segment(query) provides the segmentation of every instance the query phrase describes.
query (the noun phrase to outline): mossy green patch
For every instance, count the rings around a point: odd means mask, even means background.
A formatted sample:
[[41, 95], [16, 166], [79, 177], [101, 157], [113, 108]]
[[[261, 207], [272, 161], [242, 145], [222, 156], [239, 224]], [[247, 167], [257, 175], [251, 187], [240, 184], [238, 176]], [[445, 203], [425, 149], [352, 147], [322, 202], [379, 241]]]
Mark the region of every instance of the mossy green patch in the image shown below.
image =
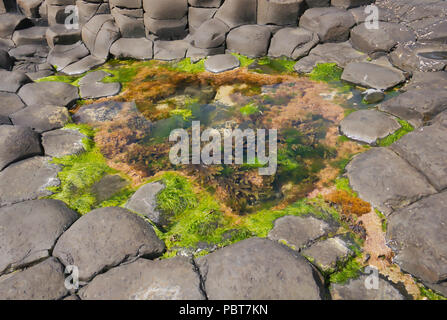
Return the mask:
[[346, 192], [352, 196], [358, 197], [356, 196], [358, 196], [356, 192], [353, 191], [350, 185], [349, 180], [348, 178], [338, 178], [337, 180], [336, 178], [335, 185], [337, 190], [345, 191]]
[[354, 258], [350, 258], [342, 269], [334, 273], [329, 276], [329, 280], [331, 283], [344, 284], [348, 282], [351, 279], [357, 278], [360, 275], [362, 268], [356, 257], [352, 257]]
[[250, 58], [243, 55], [238, 54], [234, 53], [231, 54], [238, 58], [240, 62], [240, 66], [243, 67], [247, 67], [252, 64], [252, 63], [256, 61], [256, 59]]
[[429, 300], [447, 300], [447, 298], [436, 293], [432, 290], [424, 287], [422, 285], [419, 287], [421, 295]]
[[35, 80], [35, 82], [62, 82], [70, 84], [75, 86], [79, 86], [77, 81], [85, 75], [70, 76], [68, 75], [53, 75], [51, 76], [50, 76], [42, 78]]
[[387, 231], [387, 220], [385, 215], [377, 209], [374, 209], [379, 218], [381, 219], [382, 231], [385, 232]]
[[273, 59], [269, 57], [264, 57], [255, 60], [255, 64], [260, 68], [253, 69], [253, 71], [261, 73], [272, 73], [284, 74], [287, 73], [294, 73], [294, 67], [297, 61], [281, 58], [277, 58]]
[[389, 146], [400, 139], [407, 134], [413, 131], [414, 131], [414, 127], [406, 121], [401, 119], [398, 119], [398, 121], [401, 126], [402, 127], [392, 134], [382, 139], [378, 142], [378, 146], [385, 147]]
[[340, 81], [341, 80], [341, 76], [343, 72], [343, 69], [337, 66], [337, 64], [333, 63], [325, 63], [321, 64], [317, 64], [317, 65], [312, 71], [309, 75], [310, 78], [315, 81], [332, 82]]
[[255, 114], [260, 112], [259, 107], [253, 103], [250, 103], [240, 108], [240, 111], [242, 115], [247, 116]]
[[205, 59], [202, 59], [197, 62], [193, 62], [190, 58], [185, 58], [178, 62], [172, 63], [170, 68], [173, 70], [181, 72], [193, 73], [197, 73], [204, 72], [205, 70]]

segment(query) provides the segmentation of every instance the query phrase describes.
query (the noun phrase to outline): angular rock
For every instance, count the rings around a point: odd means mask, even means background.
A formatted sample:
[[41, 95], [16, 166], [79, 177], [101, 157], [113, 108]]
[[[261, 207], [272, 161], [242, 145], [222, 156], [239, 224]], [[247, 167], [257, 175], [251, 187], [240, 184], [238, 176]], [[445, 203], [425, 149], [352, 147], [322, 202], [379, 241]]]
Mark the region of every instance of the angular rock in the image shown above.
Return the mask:
[[34, 24], [28, 19], [22, 15], [12, 13], [0, 14], [0, 38], [5, 38], [10, 39], [12, 36], [15, 30], [27, 28], [31, 27]]
[[335, 238], [330, 238], [326, 240], [320, 241], [301, 251], [301, 254], [311, 259], [312, 263], [320, 269], [325, 272], [334, 272], [336, 269], [337, 263], [345, 261], [352, 255], [352, 251], [348, 247], [348, 246], [344, 241], [337, 237]]
[[144, 10], [150, 14], [151, 18], [161, 20], [167, 19], [171, 20], [180, 19], [186, 15], [188, 8], [188, 4], [187, 0], [166, 0], [162, 1], [154, 0], [143, 0], [143, 4]]
[[125, 209], [117, 207], [96, 209], [83, 216], [72, 225], [59, 239], [53, 251], [53, 256], [57, 257], [64, 265], [76, 265], [79, 269], [79, 280], [88, 281], [102, 271], [139, 257], [155, 257], [161, 254], [165, 248], [164, 244], [156, 235], [151, 225], [135, 214]]
[[305, 7], [303, 0], [258, 0], [257, 17], [257, 23], [261, 25], [275, 25], [288, 26], [286, 25], [296, 26], [298, 21], [299, 16]]
[[29, 264], [40, 260], [49, 256], [51, 251], [60, 235], [79, 217], [77, 213], [71, 210], [62, 202], [57, 200], [46, 199], [42, 200], [27, 201], [7, 207], [0, 208], [0, 224], [3, 230], [0, 234], [2, 246], [0, 249], [0, 273], [8, 269], [12, 270], [23, 267]]
[[198, 28], [194, 34], [193, 39], [193, 44], [195, 47], [204, 49], [209, 48], [215, 48], [221, 46], [225, 43], [226, 38], [226, 34], [231, 30], [226, 24], [221, 21], [217, 19], [212, 19], [205, 22]]
[[71, 64], [63, 69], [62, 68], [62, 72], [68, 75], [75, 75], [82, 74], [88, 71], [105, 63], [107, 61], [104, 59], [98, 58], [92, 55], [87, 55], [87, 56], [76, 62]]
[[77, 130], [59, 129], [44, 133], [42, 136], [42, 144], [45, 151], [45, 155], [57, 158], [60, 158], [68, 155], [72, 155], [79, 154], [85, 151], [83, 141], [87, 137]]
[[432, 44], [416, 43], [410, 42], [410, 43], [398, 45], [396, 49], [390, 55], [391, 62], [400, 69], [409, 72], [413, 72], [417, 71], [428, 72], [441, 71], [447, 66], [447, 44]]
[[374, 110], [360, 110], [352, 113], [340, 122], [340, 131], [346, 136], [351, 139], [371, 144], [375, 144], [378, 139], [382, 139], [391, 134], [400, 128], [400, 124], [396, 120], [396, 119], [382, 112]]
[[112, 75], [103, 71], [96, 71], [90, 73], [85, 76], [79, 81], [80, 91], [80, 97], [84, 99], [95, 99], [104, 97], [108, 97], [117, 95], [121, 90], [121, 85], [119, 82], [115, 82], [109, 83], [101, 82], [104, 78]]
[[407, 85], [403, 89], [406, 91], [425, 88], [429, 88], [433, 89], [437, 88], [442, 90], [447, 88], [447, 72], [443, 71], [435, 72], [420, 72], [418, 71], [413, 73], [413, 76]]
[[69, 84], [61, 82], [41, 82], [39, 83], [31, 83], [24, 86], [19, 90], [18, 94], [23, 101], [28, 105], [32, 105], [39, 103], [42, 105], [53, 105], [57, 106], [70, 107], [79, 99], [78, 88]]
[[55, 45], [53, 49], [50, 52], [48, 56], [47, 61], [59, 71], [89, 55], [89, 52], [85, 45], [81, 42], [76, 43], [71, 45]]
[[220, 55], [216, 55], [208, 58], [205, 62], [205, 69], [210, 72], [217, 73], [219, 73], [227, 71], [232, 70], [239, 67], [240, 66], [240, 62], [238, 58], [230, 54], [222, 54]]
[[[421, 279], [428, 284], [436, 284], [447, 279], [446, 243], [447, 239], [447, 234], [445, 226], [447, 222], [447, 217], [445, 214], [445, 209], [447, 205], [447, 193], [443, 192], [423, 199], [405, 208], [395, 212], [388, 220], [387, 238], [397, 254], [394, 259], [401, 267], [404, 271], [408, 272]], [[443, 294], [447, 294], [447, 290], [443, 290]]]
[[115, 41], [110, 50], [110, 52], [114, 57], [119, 59], [128, 58], [136, 59], [141, 60], [147, 60], [153, 58], [153, 41], [143, 38], [132, 39], [128, 38], [122, 38], [116, 41]]
[[306, 11], [301, 17], [298, 25], [303, 28], [317, 33], [322, 43], [323, 42], [343, 42], [349, 39], [350, 28], [355, 24], [352, 14], [347, 11], [340, 8], [331, 7], [329, 8], [313, 8]]
[[82, 39], [88, 49], [93, 56], [99, 59], [107, 59], [109, 55], [109, 51], [112, 44], [120, 37], [120, 33], [119, 28], [115, 25], [113, 15], [95, 15], [92, 19], [83, 26], [82, 31]]
[[379, 105], [379, 110], [392, 114], [409, 122], [413, 127], [421, 127], [427, 119], [432, 119], [433, 117], [447, 108], [447, 91], [428, 88], [424, 88], [419, 90], [410, 90], [395, 97]]
[[405, 81], [405, 76], [400, 70], [393, 68], [385, 67], [377, 64], [365, 62], [352, 62], [347, 65], [343, 72], [341, 79], [364, 87], [385, 90], [389, 89]]
[[384, 92], [381, 90], [373, 89], [369, 89], [367, 90], [366, 90], [362, 93], [363, 97], [363, 101], [368, 104], [375, 104], [380, 102], [384, 100], [386, 96]]
[[42, 150], [40, 144], [39, 136], [28, 128], [15, 126], [1, 125], [0, 128], [0, 171], [13, 162], [32, 156], [41, 154]]
[[0, 91], [10, 92], [11, 93], [15, 93], [24, 85], [30, 82], [31, 82], [31, 80], [25, 73], [18, 71], [12, 71], [0, 70]]
[[14, 93], [0, 92], [0, 117], [6, 117], [6, 119], [10, 115], [24, 108], [25, 106], [21, 99], [15, 94]]
[[84, 300], [201, 300], [205, 299], [200, 289], [200, 279], [189, 259], [184, 257], [176, 257], [174, 258], [157, 261], [153, 261], [144, 259], [139, 259], [135, 262], [114, 268], [103, 274], [96, 277], [86, 287], [81, 290], [80, 297]]
[[25, 108], [15, 113], [10, 115], [10, 119], [14, 125], [28, 127], [35, 131], [39, 133], [61, 128], [70, 121], [70, 116], [67, 109], [64, 107], [60, 107], [48, 105], [33, 105]]
[[35, 26], [30, 28], [15, 31], [12, 37], [12, 39], [16, 45], [17, 46], [29, 44], [36, 44], [47, 45], [46, 36], [47, 27]]
[[115, 22], [120, 31], [121, 36], [124, 38], [143, 38], [145, 35], [145, 28], [143, 18], [143, 9], [136, 9], [128, 10], [120, 8], [115, 7], [112, 11], [112, 15], [115, 20]]
[[410, 204], [426, 196], [437, 192], [427, 181], [425, 177], [415, 169], [389, 149], [383, 148], [374, 148], [355, 157], [346, 167], [349, 180], [354, 191], [358, 192], [359, 197], [369, 202], [375, 207], [388, 216], [393, 210], [397, 210]]
[[358, 278], [349, 280], [349, 282], [345, 284], [332, 284], [330, 290], [332, 299], [337, 300], [405, 300], [405, 297], [389, 282], [379, 277], [378, 282], [378, 287], [376, 290], [375, 288], [367, 289], [366, 283], [369, 283], [369, 278], [367, 275], [363, 275]]
[[169, 61], [172, 60], [176, 60], [185, 58], [187, 49], [188, 49], [188, 45], [185, 41], [179, 40], [174, 41], [154, 41], [154, 59]]
[[46, 39], [49, 47], [54, 48], [55, 45], [71, 45], [76, 43], [81, 40], [81, 33], [80, 29], [69, 29], [64, 26], [66, 25], [59, 24], [53, 25], [47, 29], [46, 34]]
[[127, 181], [117, 174], [112, 175], [108, 174], [101, 178], [101, 180], [92, 185], [91, 190], [94, 195], [96, 199], [96, 203], [99, 204], [104, 201], [109, 199], [123, 189], [128, 185], [128, 181]]
[[114, 101], [105, 101], [103, 102], [86, 105], [80, 108], [73, 116], [73, 120], [77, 123], [93, 124], [97, 122], [104, 122], [114, 120], [119, 113], [125, 108], [129, 107], [132, 108], [136, 108], [135, 102], [127, 103], [120, 102]]
[[188, 22], [187, 16], [185, 16], [181, 19], [173, 20], [162, 20], [154, 19], [150, 17], [149, 13], [146, 12], [144, 16], [144, 22], [146, 29], [146, 36], [149, 37], [151, 33], [154, 34], [162, 40], [175, 40], [184, 38], [187, 34], [187, 30]]
[[215, 18], [222, 20], [222, 21], [232, 29], [242, 25], [255, 24], [257, 17], [257, 0], [226, 0], [216, 13]]
[[268, 237], [269, 239], [279, 241], [286, 241], [287, 245], [291, 246], [297, 250], [298, 250], [305, 246], [309, 243], [327, 234], [332, 229], [330, 225], [324, 221], [310, 216], [301, 217], [295, 216], [286, 216], [276, 220], [273, 229], [269, 232]]
[[27, 269], [13, 274], [3, 279], [0, 278], [0, 300], [54, 300], [63, 298], [68, 292], [64, 285], [65, 278], [63, 266], [56, 259], [51, 257], [42, 262]]
[[371, 4], [375, 2], [374, 0], [331, 0], [331, 5], [335, 7], [340, 7], [346, 9], [352, 8], [360, 6], [367, 5]]
[[10, 56], [9, 55], [5, 50], [1, 49], [0, 50], [0, 69], [11, 70], [12, 67], [14, 63]]
[[283, 28], [274, 34], [271, 42], [269, 50], [268, 55], [274, 57], [286, 57], [295, 60], [307, 55], [311, 49], [319, 43], [319, 39], [317, 34], [301, 28]]
[[39, 16], [39, 8], [42, 4], [43, 0], [17, 0], [17, 4], [25, 15], [26, 17], [31, 18], [38, 18]]
[[165, 188], [165, 185], [159, 182], [155, 182], [146, 184], [138, 189], [136, 193], [130, 198], [125, 207], [130, 210], [147, 217], [154, 223], [158, 226], [162, 227], [167, 225], [170, 217], [168, 216], [158, 208], [157, 199], [158, 194]]
[[61, 169], [57, 165], [50, 163], [51, 158], [37, 156], [32, 158], [20, 161], [12, 164], [0, 172], [0, 207], [10, 205], [29, 200], [34, 200], [42, 197], [49, 196], [53, 193], [47, 188], [61, 185], [58, 177], [58, 173]]
[[217, 8], [205, 8], [189, 7], [188, 14], [188, 23], [189, 33], [192, 35], [196, 32], [199, 27], [205, 22], [213, 18], [214, 14], [217, 12]]
[[216, 251], [197, 260], [201, 275], [204, 280], [204, 288], [209, 300], [236, 299], [261, 299], [265, 300], [276, 299], [298, 299], [320, 300], [320, 290], [317, 280], [313, 276], [314, 271], [310, 264], [301, 256], [281, 245], [270, 240], [258, 238], [251, 238]]
[[269, 28], [265, 26], [255, 25], [244, 25], [230, 31], [227, 38], [226, 44], [229, 51], [242, 54], [251, 57], [257, 57], [266, 56], [270, 42], [271, 36], [271, 32]]
[[422, 128], [408, 134], [393, 144], [391, 147], [397, 154], [409, 162], [414, 167], [424, 174], [433, 186], [439, 191], [444, 190], [447, 186], [447, 127], [439, 125], [430, 126]]

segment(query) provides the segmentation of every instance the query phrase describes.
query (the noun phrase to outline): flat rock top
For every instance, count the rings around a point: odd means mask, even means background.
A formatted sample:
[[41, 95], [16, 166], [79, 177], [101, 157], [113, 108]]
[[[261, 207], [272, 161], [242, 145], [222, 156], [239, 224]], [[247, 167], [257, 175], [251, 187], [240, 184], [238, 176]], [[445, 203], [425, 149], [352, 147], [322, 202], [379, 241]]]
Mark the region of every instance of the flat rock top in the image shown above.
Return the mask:
[[232, 70], [239, 67], [240, 65], [239, 59], [238, 59], [234, 56], [230, 54], [223, 54], [219, 55], [216, 55], [208, 58], [205, 62], [205, 69], [210, 72], [216, 73], [220, 73], [226, 71]]
[[31, 83], [24, 86], [20, 89], [18, 94], [24, 102], [28, 105], [33, 105], [37, 103], [44, 105], [51, 105], [65, 107], [69, 107], [76, 102], [77, 99], [79, 99], [78, 88], [69, 84], [61, 82], [41, 82], [39, 83]]
[[0, 208], [0, 227], [3, 231], [0, 234], [0, 241], [2, 245], [0, 248], [0, 273], [8, 267], [15, 268], [22, 266], [48, 256], [59, 236], [79, 217], [78, 214], [68, 208], [63, 202], [55, 200], [46, 199], [42, 200], [27, 201], [7, 207]]
[[155, 261], [140, 259], [134, 262], [114, 268], [109, 271], [94, 278], [89, 285], [81, 290], [80, 297], [85, 300], [196, 300], [202, 300], [205, 298], [200, 289], [200, 278], [193, 265], [189, 259], [185, 257], [176, 257], [169, 259]]
[[387, 215], [393, 211], [416, 201], [422, 197], [428, 195], [435, 193], [436, 191], [428, 182], [426, 178], [393, 152], [385, 148], [374, 148], [355, 157], [346, 167], [349, 180], [352, 187], [359, 195], [364, 200], [369, 202], [375, 207]]
[[0, 300], [53, 300], [60, 299], [67, 295], [68, 292], [64, 285], [65, 278], [63, 266], [56, 259], [51, 257], [23, 271], [17, 272], [0, 278]]
[[344, 70], [341, 79], [364, 87], [385, 90], [389, 89], [405, 81], [405, 77], [401, 71], [395, 68], [387, 67], [372, 63], [364, 62], [350, 62]]
[[205, 279], [205, 290], [209, 299], [215, 300], [228, 299], [309, 299], [316, 300], [320, 299], [320, 290], [313, 276], [312, 267], [304, 258], [278, 243], [265, 239], [251, 238], [222, 249], [198, 259], [197, 263], [203, 278]]
[[79, 280], [89, 280], [104, 269], [118, 265], [123, 262], [140, 257], [155, 257], [161, 254], [165, 248], [164, 244], [156, 235], [151, 225], [135, 214], [125, 209], [117, 207], [108, 207], [94, 210], [83, 216], [64, 233], [58, 241], [54, 249], [53, 255], [59, 259], [65, 265], [76, 265], [79, 269]]
[[337, 262], [341, 262], [346, 260], [352, 253], [348, 246], [344, 241], [337, 237], [338, 238], [331, 238], [321, 241], [317, 242], [308, 248], [304, 249], [302, 252], [303, 255], [312, 259], [313, 263], [319, 268], [324, 271], [332, 271], [336, 269]]
[[[447, 234], [447, 217], [446, 213], [447, 203], [447, 192], [443, 192], [423, 199], [403, 209], [397, 211], [392, 214], [388, 220], [387, 238], [397, 252], [395, 260], [402, 268], [403, 270], [416, 276], [429, 283], [435, 283], [447, 280]], [[447, 287], [443, 293], [447, 295]]]
[[85, 135], [76, 130], [60, 129], [44, 133], [42, 136], [42, 144], [44, 148], [46, 155], [59, 158], [64, 156], [82, 153], [85, 149], [83, 142], [83, 140], [87, 138]]
[[340, 122], [340, 128], [342, 133], [349, 138], [370, 144], [376, 143], [378, 139], [382, 139], [391, 134], [401, 127], [396, 119], [382, 112], [374, 110], [361, 110], [352, 113]]

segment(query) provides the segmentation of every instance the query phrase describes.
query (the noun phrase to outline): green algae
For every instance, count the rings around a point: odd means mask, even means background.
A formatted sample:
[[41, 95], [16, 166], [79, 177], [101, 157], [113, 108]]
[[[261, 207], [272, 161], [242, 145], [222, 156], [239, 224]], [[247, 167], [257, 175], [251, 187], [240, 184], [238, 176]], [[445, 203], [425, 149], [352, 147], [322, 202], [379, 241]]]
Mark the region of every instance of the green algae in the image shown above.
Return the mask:
[[39, 83], [42, 82], [62, 82], [70, 84], [75, 86], [79, 86], [77, 82], [79, 82], [77, 81], [85, 75], [70, 76], [68, 75], [64, 75], [60, 74], [62, 75], [54, 75], [46, 77], [41, 78], [34, 81]]
[[447, 300], [447, 298], [441, 295], [436, 293], [432, 290], [421, 285], [420, 288], [419, 286], [421, 296], [422, 296], [428, 299], [429, 300]]
[[414, 131], [414, 127], [411, 124], [404, 120], [400, 119], [398, 119], [398, 121], [401, 126], [402, 127], [392, 134], [378, 141], [378, 146], [383, 147], [387, 147], [391, 145], [395, 142], [397, 141], [407, 134], [413, 131]]
[[340, 81], [343, 70], [342, 68], [338, 67], [336, 63], [324, 63], [322, 64], [317, 64], [316, 66], [309, 75], [310, 79], [316, 81], [329, 82], [333, 82]]
[[260, 112], [259, 108], [256, 104], [252, 103], [250, 103], [240, 108], [240, 113], [245, 116], [248, 116], [259, 113]]
[[343, 284], [347, 283], [350, 279], [354, 279], [356, 278], [361, 274], [362, 268], [361, 264], [357, 261], [358, 257], [351, 257], [346, 263], [343, 268], [330, 275], [329, 278], [330, 283]]
[[178, 62], [173, 63], [168, 67], [172, 70], [181, 72], [192, 73], [197, 73], [204, 72], [205, 70], [205, 59], [201, 59], [197, 62], [193, 62], [190, 58], [186, 58]]

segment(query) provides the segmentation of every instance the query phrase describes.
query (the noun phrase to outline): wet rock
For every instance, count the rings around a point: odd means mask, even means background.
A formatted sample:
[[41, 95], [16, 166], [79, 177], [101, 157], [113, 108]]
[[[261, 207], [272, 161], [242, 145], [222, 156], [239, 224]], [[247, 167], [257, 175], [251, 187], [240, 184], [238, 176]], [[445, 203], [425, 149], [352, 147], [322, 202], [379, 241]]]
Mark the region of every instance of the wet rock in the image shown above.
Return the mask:
[[307, 299], [316, 300], [320, 299], [320, 289], [314, 276], [313, 268], [303, 257], [283, 246], [267, 239], [251, 238], [216, 251], [206, 256], [197, 259], [197, 263], [204, 281], [204, 287], [209, 299], [213, 300], [232, 299], [263, 299], [267, 300], [274, 299]]
[[82, 59], [87, 56], [88, 56], [89, 52], [83, 43], [79, 42], [71, 45], [55, 45], [53, 49], [49, 53], [47, 60], [51, 65], [55, 66], [58, 71], [62, 70], [68, 66]]
[[377, 289], [373, 288], [368, 289], [367, 284], [369, 285], [369, 278], [367, 275], [363, 275], [358, 278], [349, 280], [349, 282], [345, 284], [332, 284], [330, 290], [332, 299], [337, 300], [405, 300], [405, 297], [389, 282], [379, 277], [378, 281], [378, 285]]
[[255, 24], [257, 17], [257, 0], [226, 0], [216, 13], [215, 18], [222, 20], [226, 24], [232, 29], [242, 25]]
[[29, 200], [33, 200], [53, 194], [48, 188], [60, 185], [60, 181], [58, 178], [58, 172], [61, 170], [59, 166], [50, 163], [51, 158], [37, 156], [32, 158], [20, 161], [12, 164], [2, 171], [0, 173], [0, 207], [17, 203]]
[[354, 19], [351, 13], [341, 8], [330, 7], [328, 8], [312, 8], [306, 11], [301, 17], [298, 25], [303, 28], [317, 33], [321, 42], [343, 42], [348, 40], [350, 29], [355, 23]]
[[19, 91], [18, 94], [23, 101], [28, 105], [33, 105], [37, 103], [44, 105], [52, 105], [57, 106], [70, 107], [79, 99], [78, 88], [69, 84], [61, 82], [41, 82], [39, 83], [32, 83], [24, 85]]
[[10, 275], [0, 279], [0, 300], [54, 300], [63, 298], [68, 292], [64, 285], [65, 278], [63, 266], [54, 258], [49, 258], [44, 261], [25, 270]]
[[239, 59], [234, 56], [230, 54], [222, 54], [220, 55], [216, 55], [208, 58], [205, 62], [205, 69], [210, 72], [217, 73], [219, 73], [227, 71], [232, 70], [239, 67], [240, 63]]
[[159, 226], [165, 226], [169, 221], [169, 217], [163, 212], [158, 208], [157, 199], [158, 194], [165, 188], [165, 185], [159, 182], [155, 182], [146, 184], [137, 190], [137, 192], [130, 198], [125, 207], [130, 210], [147, 217], [154, 223]]
[[106, 101], [104, 102], [96, 103], [84, 106], [79, 109], [73, 116], [73, 120], [77, 123], [93, 124], [97, 122], [104, 122], [114, 120], [119, 113], [126, 107], [132, 107], [136, 109], [136, 106], [134, 102], [126, 103], [114, 101]]
[[273, 229], [269, 232], [268, 237], [269, 239], [279, 241], [286, 241], [287, 245], [291, 246], [297, 250], [305, 246], [309, 243], [329, 233], [332, 229], [330, 225], [324, 221], [310, 216], [301, 217], [293, 216], [286, 216], [276, 220]]
[[370, 89], [369, 89], [364, 91], [363, 94], [363, 101], [368, 104], [375, 104], [380, 102], [384, 100], [386, 96], [384, 92], [382, 90]]
[[6, 117], [6, 119], [10, 115], [24, 108], [25, 106], [21, 99], [15, 94], [14, 93], [0, 92], [0, 117]]
[[424, 174], [433, 186], [435, 186], [439, 192], [447, 187], [447, 128], [439, 125], [432, 125], [434, 126], [424, 127], [408, 134], [393, 144], [391, 148], [403, 158], [407, 160], [410, 164]]
[[388, 216], [393, 210], [397, 210], [410, 204], [425, 196], [435, 193], [436, 191], [428, 182], [424, 176], [389, 149], [383, 148], [374, 148], [355, 157], [346, 167], [349, 180], [352, 187], [359, 195], [359, 197], [369, 202], [375, 207]]
[[226, 45], [228, 50], [232, 52], [239, 53], [251, 57], [257, 57], [266, 56], [270, 42], [271, 36], [271, 32], [269, 28], [265, 26], [255, 25], [244, 25], [230, 31], [227, 37]]
[[410, 43], [398, 45], [398, 46], [390, 55], [391, 62], [397, 67], [405, 71], [410, 72], [420, 71], [425, 72], [441, 71], [447, 66], [447, 57], [441, 54], [435, 55], [438, 53], [447, 52], [447, 44], [432, 44], [416, 43], [410, 42]]
[[30, 82], [31, 82], [31, 80], [25, 73], [18, 71], [11, 71], [1, 70], [0, 68], [0, 91], [10, 92], [11, 93], [15, 93], [24, 85]]
[[76, 130], [59, 129], [47, 132], [42, 135], [42, 144], [45, 150], [45, 154], [49, 156], [58, 158], [63, 157], [68, 155], [72, 155], [79, 154], [85, 151], [83, 140], [86, 139], [86, 136]]
[[70, 116], [67, 109], [64, 107], [60, 107], [48, 105], [32, 105], [25, 108], [15, 113], [10, 115], [11, 120], [14, 125], [19, 126], [23, 126], [28, 127], [35, 131], [39, 133], [61, 128], [70, 121]]
[[396, 119], [382, 112], [374, 110], [359, 110], [349, 115], [340, 122], [340, 129], [343, 134], [349, 138], [370, 144], [375, 144], [378, 140], [386, 137], [394, 132], [401, 127]]
[[[445, 214], [445, 209], [447, 205], [447, 193], [443, 192], [423, 199], [405, 208], [395, 212], [388, 220], [388, 226], [387, 237], [397, 254], [394, 259], [401, 267], [404, 271], [408, 272], [430, 284], [436, 284], [447, 279], [446, 243], [447, 239], [447, 231], [445, 227], [447, 223], [447, 217]], [[447, 289], [441, 293], [447, 294]]]
[[202, 300], [205, 298], [200, 289], [200, 279], [189, 259], [184, 257], [177, 257], [169, 259], [155, 261], [140, 259], [132, 263], [124, 265], [114, 268], [103, 274], [96, 277], [86, 287], [81, 290], [80, 297], [84, 300]]
[[286, 57], [295, 60], [307, 55], [311, 49], [319, 43], [319, 39], [317, 34], [301, 28], [283, 28], [274, 34], [271, 42], [269, 50], [268, 55], [274, 57]]
[[0, 125], [0, 171], [13, 162], [32, 156], [41, 154], [42, 150], [40, 144], [39, 136], [28, 128], [8, 125]]
[[319, 45], [310, 51], [309, 56], [303, 58], [298, 61], [294, 68], [297, 72], [302, 73], [310, 73], [313, 69], [318, 63], [336, 63], [339, 67], [344, 68], [348, 63], [355, 62], [366, 61], [367, 55], [356, 50], [352, 46], [349, 41], [341, 43], [327, 43]]
[[417, 90], [410, 90], [379, 105], [379, 110], [392, 114], [409, 122], [413, 127], [419, 127], [423, 125], [426, 119], [430, 119], [447, 108], [447, 92], [442, 90], [427, 88]]
[[411, 41], [415, 41], [415, 34], [408, 28], [400, 24], [389, 23], [385, 22], [380, 22], [379, 29], [369, 29], [363, 24], [354, 27], [351, 31], [351, 41], [354, 47], [355, 48], [363, 52], [370, 54], [381, 52], [388, 52], [399, 43], [405, 43]]
[[51, 251], [60, 235], [78, 218], [78, 214], [68, 208], [63, 202], [55, 200], [46, 199], [42, 200], [27, 201], [7, 207], [0, 208], [0, 224], [3, 230], [0, 234], [2, 246], [0, 249], [0, 273], [8, 269], [14, 270], [40, 260], [49, 256]]
[[131, 58], [141, 60], [153, 59], [153, 42], [145, 38], [129, 39], [125, 38], [121, 38], [115, 42], [111, 47], [110, 52], [115, 58]]
[[385, 90], [389, 89], [405, 81], [405, 76], [400, 70], [393, 68], [387, 67], [372, 63], [364, 62], [352, 62], [347, 65], [343, 72], [341, 79], [364, 87]]
[[79, 81], [80, 93], [80, 97], [84, 99], [95, 99], [104, 97], [108, 97], [117, 95], [121, 90], [121, 85], [119, 82], [107, 83], [101, 81], [106, 77], [111, 76], [111, 74], [103, 71], [96, 71], [89, 73], [85, 76]]
[[320, 241], [301, 251], [301, 254], [311, 260], [313, 264], [317, 266], [321, 270], [325, 272], [334, 272], [338, 263], [345, 261], [354, 253], [348, 248], [348, 245], [344, 241], [337, 237], [338, 238], [330, 238], [326, 240]]
[[120, 176], [115, 174], [116, 175], [106, 175], [99, 181], [94, 184], [91, 189], [93, 194], [95, 195], [96, 201], [99, 204], [104, 201], [111, 198], [114, 195], [120, 191], [128, 185], [128, 182]]
[[125, 209], [116, 207], [110, 207], [93, 210], [76, 221], [59, 239], [53, 251], [53, 256], [57, 257], [64, 265], [76, 265], [79, 269], [79, 280], [88, 281], [101, 272], [124, 262], [141, 257], [155, 257], [161, 254], [165, 248], [164, 243], [158, 239], [151, 225], [135, 214]]
[[71, 64], [63, 69], [62, 68], [62, 72], [68, 75], [75, 75], [82, 74], [88, 71], [105, 63], [107, 59], [98, 58], [92, 55], [87, 55], [89, 56], [86, 56], [80, 60]]

